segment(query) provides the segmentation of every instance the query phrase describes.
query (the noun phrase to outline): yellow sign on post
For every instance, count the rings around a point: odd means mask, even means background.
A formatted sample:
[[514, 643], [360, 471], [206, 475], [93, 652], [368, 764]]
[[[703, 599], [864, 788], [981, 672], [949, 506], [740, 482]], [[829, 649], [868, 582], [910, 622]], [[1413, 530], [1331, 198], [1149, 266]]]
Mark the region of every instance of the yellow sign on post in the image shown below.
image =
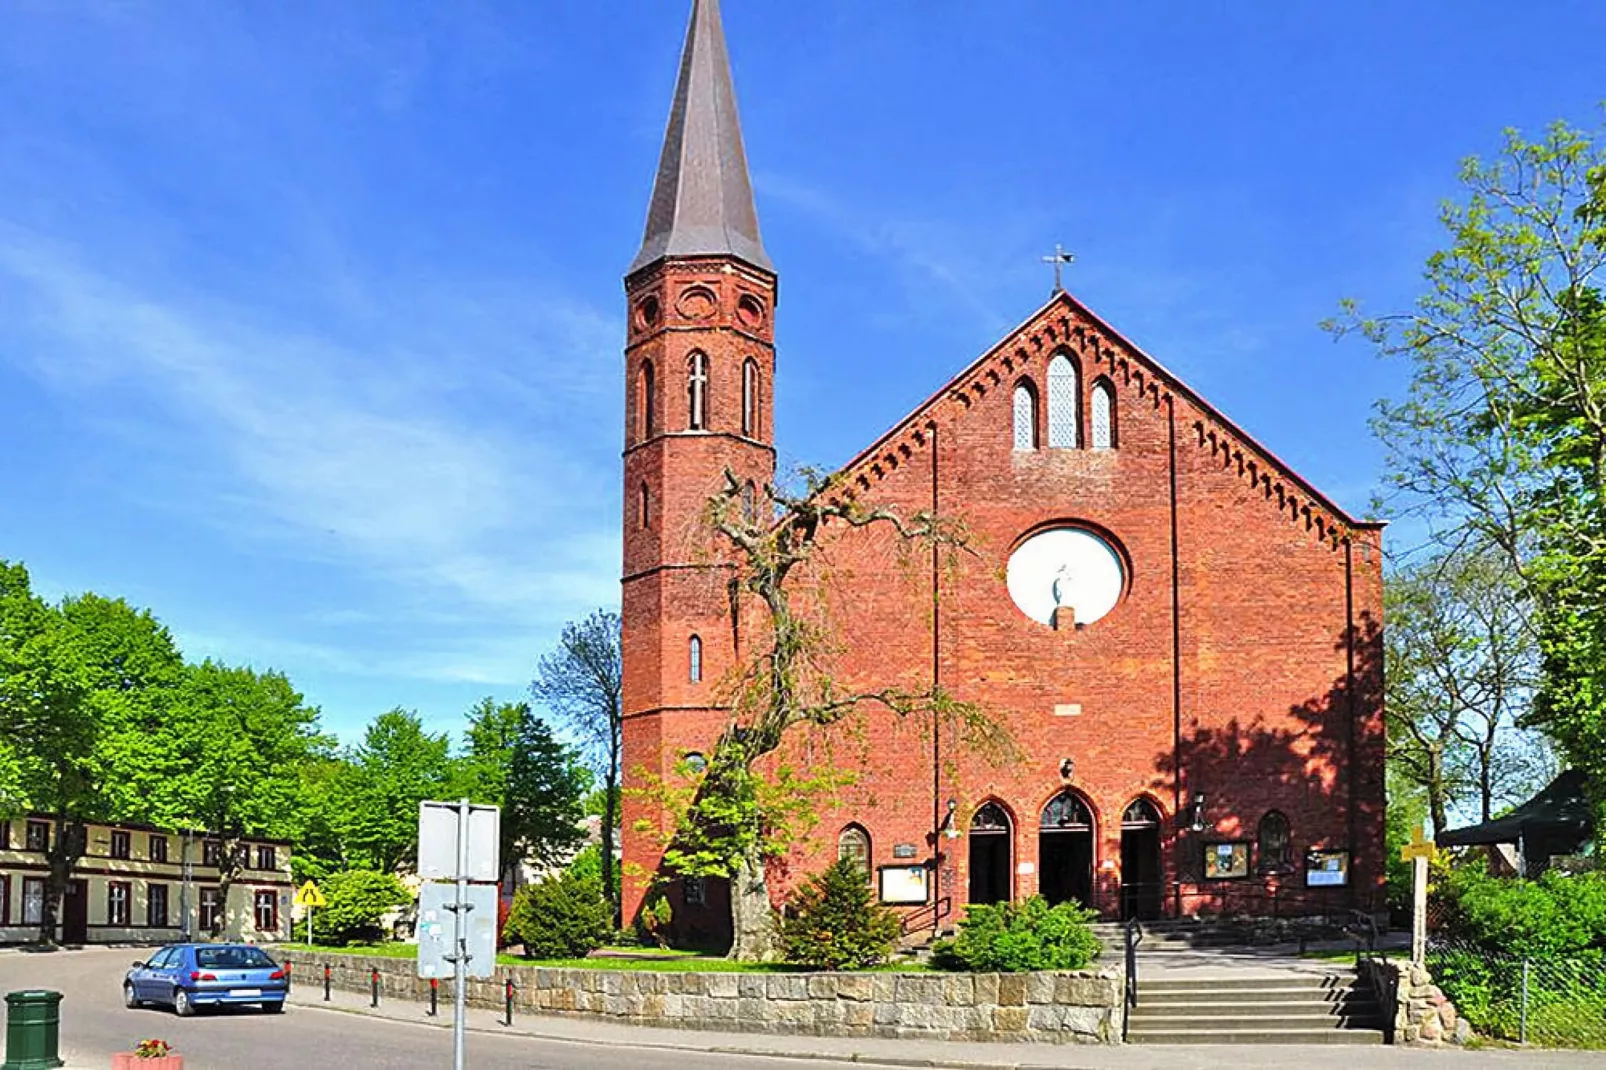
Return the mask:
[[307, 925], [307, 946], [315, 946], [314, 933], [314, 910], [328, 905], [321, 891], [313, 881], [308, 880], [295, 893], [294, 902], [306, 909]]
[[1413, 872], [1412, 963], [1421, 964], [1425, 959], [1426, 944], [1428, 865], [1436, 850], [1435, 843], [1425, 837], [1424, 829], [1419, 825], [1410, 843], [1401, 847], [1401, 859], [1412, 862]]

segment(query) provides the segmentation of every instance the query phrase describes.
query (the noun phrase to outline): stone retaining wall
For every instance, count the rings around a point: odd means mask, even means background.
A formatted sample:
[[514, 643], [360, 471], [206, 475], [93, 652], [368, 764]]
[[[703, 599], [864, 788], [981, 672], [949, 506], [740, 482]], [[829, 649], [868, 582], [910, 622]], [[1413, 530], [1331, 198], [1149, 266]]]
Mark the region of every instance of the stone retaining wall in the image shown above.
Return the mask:
[[[1017, 974], [861, 973], [712, 973], [499, 966], [493, 979], [468, 982], [467, 999], [475, 1007], [502, 1008], [506, 979], [515, 982], [515, 1010], [527, 1013], [590, 1017], [650, 1026], [740, 1032], [1062, 1043], [1120, 1043], [1124, 1016], [1124, 978], [1118, 966], [1091, 971]], [[321, 985], [324, 963], [331, 965], [331, 983], [340, 989], [368, 992], [372, 968], [380, 970], [382, 998], [427, 1002], [430, 983], [416, 977], [412, 959], [283, 952], [278, 957], [292, 963], [297, 986]], [[442, 1005], [451, 1000], [451, 981], [439, 985]]]
[[1387, 1025], [1387, 1038], [1390, 1043], [1435, 1046], [1447, 1043], [1464, 1044], [1472, 1037], [1471, 1024], [1459, 1016], [1453, 1004], [1436, 985], [1425, 966], [1404, 961], [1384, 960], [1362, 956], [1357, 963], [1358, 973], [1371, 981]]

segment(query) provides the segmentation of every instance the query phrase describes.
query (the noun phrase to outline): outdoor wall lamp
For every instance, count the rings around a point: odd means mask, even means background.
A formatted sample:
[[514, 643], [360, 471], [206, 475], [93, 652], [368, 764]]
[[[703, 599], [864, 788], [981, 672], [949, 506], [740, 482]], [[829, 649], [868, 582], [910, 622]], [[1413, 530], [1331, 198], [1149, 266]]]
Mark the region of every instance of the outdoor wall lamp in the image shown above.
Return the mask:
[[1203, 792], [1195, 794], [1188, 808], [1188, 826], [1190, 830], [1196, 833], [1205, 831], [1212, 826], [1205, 819], [1206, 796]]
[[1064, 757], [1059, 764], [1059, 772], [1062, 779], [1069, 781], [1074, 777], [1075, 769], [1075, 763], [1073, 758], [1069, 757]]
[[951, 840], [959, 837], [960, 833], [957, 828], [956, 821], [957, 802], [953, 799], [948, 799], [946, 805], [946, 812], [939, 830], [944, 837]]

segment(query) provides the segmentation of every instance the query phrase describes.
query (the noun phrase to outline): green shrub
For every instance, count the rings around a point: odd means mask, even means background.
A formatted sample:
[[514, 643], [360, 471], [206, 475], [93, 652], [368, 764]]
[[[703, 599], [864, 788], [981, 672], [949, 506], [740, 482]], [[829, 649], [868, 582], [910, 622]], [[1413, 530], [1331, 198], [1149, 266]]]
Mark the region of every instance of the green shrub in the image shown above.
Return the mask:
[[649, 891], [642, 904], [634, 924], [639, 944], [665, 948], [669, 947], [669, 938], [672, 930], [673, 914], [672, 906], [662, 887], [656, 886]]
[[851, 860], [843, 859], [806, 882], [794, 895], [778, 927], [782, 957], [791, 964], [828, 969], [857, 969], [880, 963], [889, 955], [902, 929], [896, 913], [875, 901], [863, 870]]
[[560, 959], [581, 958], [602, 946], [612, 931], [612, 910], [596, 882], [581, 879], [566, 871], [518, 889], [503, 932], [505, 942], [522, 944], [524, 957], [534, 959]]
[[[322, 945], [343, 946], [354, 943], [378, 943], [390, 937], [381, 922], [382, 916], [413, 901], [408, 890], [394, 875], [370, 870], [348, 870], [330, 875], [319, 886], [327, 901], [327, 906], [315, 910], [312, 936]], [[304, 919], [296, 924], [295, 933], [304, 940], [306, 924]]]
[[1446, 916], [1445, 935], [1453, 941], [1473, 943], [1503, 954], [1538, 957], [1576, 954], [1587, 950], [1606, 948], [1606, 873], [1564, 874], [1551, 870], [1535, 880], [1492, 877], [1480, 865], [1454, 869], [1439, 890]]
[[[579, 879], [591, 881], [601, 887], [602, 883], [602, 857], [600, 845], [593, 843], [584, 847], [575, 855], [566, 868], [569, 873]], [[613, 883], [612, 898], [618, 902], [622, 888], [622, 867], [616, 859], [612, 873]]]
[[968, 906], [956, 940], [940, 942], [934, 949], [934, 962], [943, 968], [987, 972], [1082, 969], [1103, 950], [1089, 924], [1097, 913], [1071, 901], [1052, 906], [1036, 895], [1021, 902], [990, 905], [974, 904]]

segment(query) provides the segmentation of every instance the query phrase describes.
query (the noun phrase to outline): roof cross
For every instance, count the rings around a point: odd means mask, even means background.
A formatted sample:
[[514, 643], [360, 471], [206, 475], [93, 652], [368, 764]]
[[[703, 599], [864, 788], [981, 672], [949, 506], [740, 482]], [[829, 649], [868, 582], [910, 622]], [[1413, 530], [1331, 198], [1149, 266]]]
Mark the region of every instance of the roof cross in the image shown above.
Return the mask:
[[1062, 266], [1075, 262], [1075, 255], [1064, 250], [1057, 242], [1054, 254], [1042, 257], [1042, 262], [1053, 265], [1054, 273], [1054, 293], [1064, 292], [1062, 281]]

